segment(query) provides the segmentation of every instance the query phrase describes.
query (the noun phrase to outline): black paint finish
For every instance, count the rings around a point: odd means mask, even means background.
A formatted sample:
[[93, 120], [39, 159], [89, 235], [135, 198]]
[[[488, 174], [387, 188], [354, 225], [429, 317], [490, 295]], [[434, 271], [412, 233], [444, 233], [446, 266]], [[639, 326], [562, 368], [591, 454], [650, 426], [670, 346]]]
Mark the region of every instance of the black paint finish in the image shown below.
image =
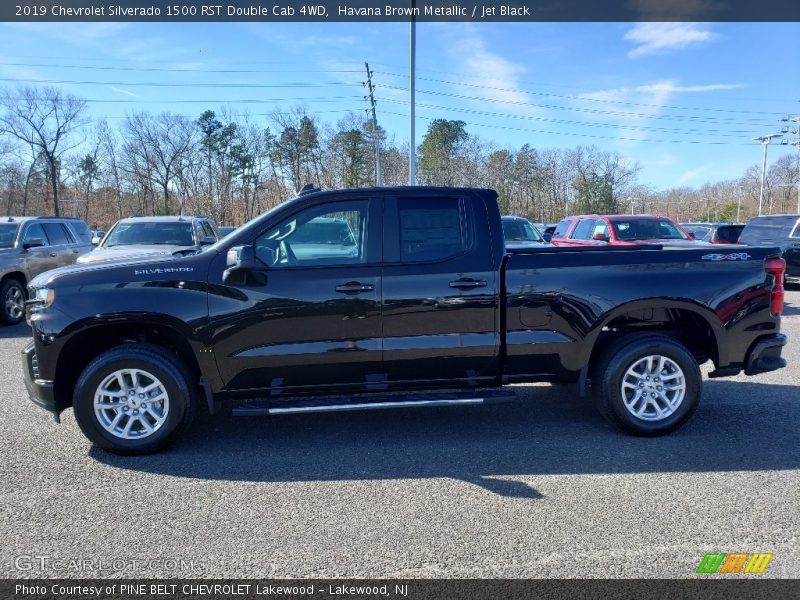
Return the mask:
[[[765, 257], [778, 254], [778, 249], [748, 247], [746, 260], [710, 260], [710, 249], [555, 248], [505, 249], [495, 191], [421, 187], [331, 191], [307, 194], [280, 205], [195, 256], [102, 263], [58, 269], [39, 276], [30, 286], [55, 288], [55, 302], [49, 307], [32, 307], [29, 312], [34, 345], [26, 350], [25, 370], [32, 396], [56, 412], [71, 404], [71, 390], [61, 379], [67, 359], [103, 346], [111, 338], [123, 341], [166, 340], [219, 397], [268, 397], [344, 391], [355, 392], [499, 385], [507, 381], [578, 380], [599, 344], [618, 329], [645, 329], [670, 320], [688, 319], [697, 326], [697, 339], [709, 338], [708, 356], [721, 374], [740, 372], [755, 341], [779, 334], [780, 319], [769, 315], [769, 298], [773, 280], [762, 268]], [[225, 279], [227, 250], [252, 244], [263, 233], [302, 210], [325, 203], [365, 201], [369, 204], [366, 259], [358, 264], [316, 266], [256, 267], [247, 279]], [[440, 260], [403, 261], [404, 243], [398, 232], [401, 205], [407, 200], [458, 205], [464, 251]], [[714, 254], [726, 254], [725, 246], [716, 246]], [[29, 367], [35, 353], [37, 373]]]

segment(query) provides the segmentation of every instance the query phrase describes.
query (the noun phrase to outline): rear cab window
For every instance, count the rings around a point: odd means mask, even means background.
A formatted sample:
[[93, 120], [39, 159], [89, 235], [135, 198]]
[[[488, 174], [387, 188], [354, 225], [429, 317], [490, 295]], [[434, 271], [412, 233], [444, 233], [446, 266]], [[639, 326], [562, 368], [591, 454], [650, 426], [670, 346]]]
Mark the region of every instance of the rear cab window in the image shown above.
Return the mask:
[[429, 262], [446, 260], [467, 252], [472, 246], [471, 224], [463, 200], [456, 198], [399, 198], [397, 202], [398, 216], [398, 237], [401, 262]]

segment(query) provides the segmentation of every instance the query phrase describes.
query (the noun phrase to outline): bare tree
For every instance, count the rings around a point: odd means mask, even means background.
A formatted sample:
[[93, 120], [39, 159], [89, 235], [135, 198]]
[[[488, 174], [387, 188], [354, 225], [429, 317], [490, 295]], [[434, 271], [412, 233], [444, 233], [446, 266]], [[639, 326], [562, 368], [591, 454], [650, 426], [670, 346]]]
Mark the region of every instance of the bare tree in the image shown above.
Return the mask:
[[195, 142], [195, 125], [185, 117], [164, 113], [156, 117], [142, 113], [129, 115], [125, 122], [126, 138], [125, 149], [130, 161], [130, 166], [139, 176], [144, 175], [163, 192], [164, 213], [170, 213], [169, 195], [170, 187], [178, 177], [183, 162]]
[[71, 133], [83, 126], [84, 122], [81, 117], [86, 105], [85, 100], [66, 94], [55, 88], [49, 87], [41, 88], [23, 87], [13, 91], [6, 91], [0, 98], [4, 112], [0, 117], [0, 131], [7, 133], [36, 149], [47, 163], [52, 190], [54, 214], [59, 216], [59, 171], [62, 155], [78, 144], [69, 145], [67, 140]]

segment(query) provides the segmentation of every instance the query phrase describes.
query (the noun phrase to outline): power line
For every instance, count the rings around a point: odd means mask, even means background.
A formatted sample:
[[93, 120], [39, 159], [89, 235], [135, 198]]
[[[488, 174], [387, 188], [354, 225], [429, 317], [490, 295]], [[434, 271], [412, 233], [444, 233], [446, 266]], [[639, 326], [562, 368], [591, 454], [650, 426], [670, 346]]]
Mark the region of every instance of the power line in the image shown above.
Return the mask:
[[156, 82], [131, 82], [109, 81], [83, 81], [47, 79], [35, 80], [16, 78], [0, 78], [0, 81], [21, 83], [87, 85], [116, 85], [130, 87], [201, 87], [224, 88], [304, 88], [339, 86], [361, 86], [361, 82], [336, 82], [314, 83], [290, 82], [274, 84], [234, 83], [212, 83], [208, 82], [196, 83]]
[[331, 73], [335, 74], [350, 73], [360, 73], [360, 70], [330, 70], [308, 69], [283, 69], [277, 70], [249, 69], [215, 69], [197, 68], [193, 69], [185, 68], [142, 67], [99, 66], [85, 65], [43, 64], [16, 62], [4, 62], [0, 61], [0, 65], [45, 68], [100, 70], [136, 72], [166, 72], [171, 73], [175, 72], [198, 73], [234, 73], [238, 74], [247, 73]]
[[[745, 143], [720, 142], [700, 140], [681, 140], [659, 139], [648, 139], [630, 138], [614, 136], [606, 136], [591, 134], [557, 131], [553, 131], [521, 128], [508, 126], [469, 122], [464, 124], [480, 127], [550, 135], [578, 137], [619, 141], [630, 141], [642, 143], [663, 143], [680, 144], [703, 145], [717, 145], [738, 146], [749, 145]], [[384, 111], [383, 114], [387, 114], [395, 116], [406, 117], [407, 115], [403, 113], [397, 113]], [[417, 116], [417, 118], [428, 120], [436, 120], [438, 117]]]
[[[719, 112], [743, 114], [782, 115], [785, 112], [765, 111], [758, 111], [701, 107], [693, 107], [644, 103], [596, 98], [592, 98], [585, 95], [573, 95], [557, 94], [512, 88], [508, 88], [430, 78], [418, 77], [419, 80], [494, 91], [523, 94], [572, 100], [617, 104], [635, 106], [684, 110], [691, 110], [709, 112]], [[375, 73], [408, 79], [407, 75], [379, 71]]]
[[[744, 122], [724, 117], [717, 117], [713, 118], [688, 115], [656, 115], [652, 114], [584, 108], [552, 105], [495, 98], [473, 96], [430, 90], [416, 90], [420, 93], [432, 95], [484, 102], [506, 104], [518, 106], [527, 106], [557, 110], [562, 110], [614, 116], [642, 118], [692, 121], [723, 124], [727, 122], [739, 125], [763, 125], [773, 122], [768, 120], [758, 119], [744, 119]], [[407, 88], [396, 86], [384, 86], [379, 87], [400, 91], [407, 91]]]
[[[554, 123], [587, 127], [594, 127], [652, 131], [667, 133], [674, 133], [687, 135], [706, 134], [712, 134], [724, 137], [731, 137], [740, 138], [744, 135], [752, 135], [753, 130], [690, 129], [653, 127], [644, 125], [631, 125], [611, 123], [599, 123], [587, 121], [556, 119], [527, 115], [519, 115], [445, 106], [423, 103], [418, 103], [417, 107], [494, 117]], [[382, 102], [408, 105], [408, 100], [382, 98]]]

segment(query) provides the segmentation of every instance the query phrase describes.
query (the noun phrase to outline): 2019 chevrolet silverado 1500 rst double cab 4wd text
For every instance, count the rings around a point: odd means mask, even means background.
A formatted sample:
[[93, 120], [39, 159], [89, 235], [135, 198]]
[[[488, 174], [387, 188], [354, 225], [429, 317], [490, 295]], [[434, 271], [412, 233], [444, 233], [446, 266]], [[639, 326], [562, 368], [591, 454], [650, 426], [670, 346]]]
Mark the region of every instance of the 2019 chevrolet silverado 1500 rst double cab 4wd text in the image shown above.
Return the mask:
[[[784, 263], [777, 248], [708, 247], [673, 249], [625, 247], [505, 248], [496, 193], [490, 190], [413, 187], [309, 192], [278, 206], [194, 255], [159, 259], [147, 258], [67, 267], [44, 274], [32, 281], [27, 316], [34, 340], [22, 351], [26, 384], [33, 401], [56, 415], [72, 405], [78, 424], [93, 443], [120, 454], [156, 451], [185, 429], [199, 405], [213, 414], [226, 404], [241, 415], [497, 402], [514, 395], [501, 387], [514, 382], [551, 381], [577, 383], [581, 394], [589, 381], [598, 407], [611, 422], [636, 434], [657, 435], [677, 428], [694, 412], [701, 395], [700, 363], [714, 361], [713, 377], [760, 373], [785, 366], [780, 352], [787, 339], [779, 333]], [[321, 223], [346, 223], [346, 240], [315, 239]]]

